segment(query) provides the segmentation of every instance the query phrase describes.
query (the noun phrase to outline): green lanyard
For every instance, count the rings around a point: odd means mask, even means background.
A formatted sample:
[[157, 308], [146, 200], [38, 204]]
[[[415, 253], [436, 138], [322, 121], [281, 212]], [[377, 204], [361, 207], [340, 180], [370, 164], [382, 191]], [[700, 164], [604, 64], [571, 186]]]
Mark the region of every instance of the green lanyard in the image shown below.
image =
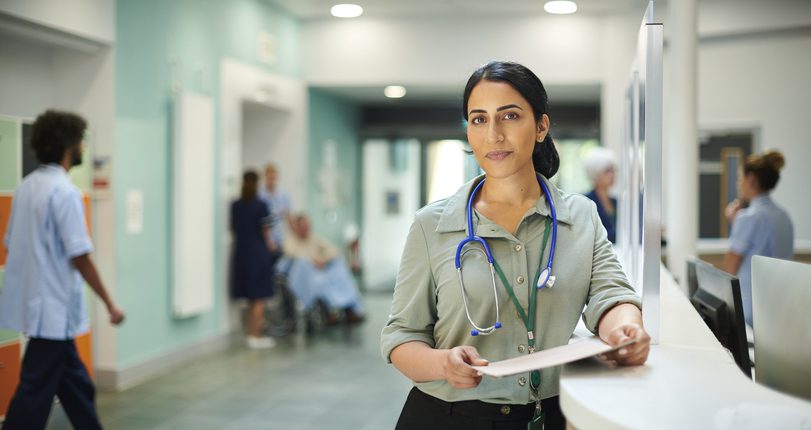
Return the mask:
[[[494, 267], [499, 276], [527, 330], [528, 345], [528, 349], [530, 353], [534, 352], [536, 343], [536, 337], [534, 329], [535, 325], [535, 318], [537, 306], [536, 302], [538, 289], [536, 286], [541, 270], [541, 265], [551, 229], [551, 218], [546, 218], [545, 229], [536, 273], [533, 278], [532, 282], [528, 284], [529, 292], [529, 299], [528, 312], [525, 312], [519, 301], [512, 287], [498, 264], [494, 258]], [[530, 376], [531, 388], [537, 394], [540, 383], [540, 372], [537, 370], [531, 372]]]

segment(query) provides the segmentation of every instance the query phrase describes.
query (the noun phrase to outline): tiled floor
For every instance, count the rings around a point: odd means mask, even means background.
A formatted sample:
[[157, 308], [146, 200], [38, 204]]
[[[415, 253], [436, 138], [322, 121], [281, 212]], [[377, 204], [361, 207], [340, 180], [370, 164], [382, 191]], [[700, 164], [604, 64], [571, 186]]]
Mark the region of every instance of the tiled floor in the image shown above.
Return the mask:
[[[361, 325], [352, 328], [336, 327], [308, 338], [302, 333], [279, 340], [276, 348], [264, 351], [251, 351], [241, 347], [201, 359], [121, 393], [98, 393], [97, 401], [99, 413], [106, 428], [114, 430], [157, 429], [290, 429], [392, 429], [410, 387], [409, 381], [381, 358], [379, 351], [379, 335], [389, 310], [391, 293], [368, 293], [364, 299], [369, 318]], [[67, 429], [72, 428], [60, 406], [55, 405], [47, 429]]]

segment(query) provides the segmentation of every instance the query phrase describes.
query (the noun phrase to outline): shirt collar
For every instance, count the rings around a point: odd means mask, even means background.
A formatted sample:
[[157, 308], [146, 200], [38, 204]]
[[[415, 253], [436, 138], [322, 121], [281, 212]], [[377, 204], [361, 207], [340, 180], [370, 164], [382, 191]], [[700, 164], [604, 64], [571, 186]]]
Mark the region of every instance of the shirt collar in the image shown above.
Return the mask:
[[44, 164], [40, 165], [40, 168], [46, 171], [54, 173], [60, 173], [66, 176], [68, 172], [66, 171], [62, 165], [54, 163], [47, 163], [49, 164]]
[[761, 206], [769, 204], [771, 200], [769, 195], [764, 193], [757, 196], [753, 198], [750, 202], [750, 206]]
[[[466, 228], [466, 212], [469, 196], [473, 189], [480, 181], [484, 179], [484, 175], [481, 175], [461, 187], [455, 194], [448, 198], [447, 202], [439, 220], [436, 231], [440, 233], [456, 231], [464, 231]], [[573, 221], [568, 206], [560, 198], [559, 190], [544, 177], [542, 175], [542, 179], [546, 184], [549, 191], [556, 210], [557, 221], [572, 225]], [[549, 216], [550, 211], [542, 192], [542, 198], [538, 199], [534, 207], [534, 212], [543, 216]]]

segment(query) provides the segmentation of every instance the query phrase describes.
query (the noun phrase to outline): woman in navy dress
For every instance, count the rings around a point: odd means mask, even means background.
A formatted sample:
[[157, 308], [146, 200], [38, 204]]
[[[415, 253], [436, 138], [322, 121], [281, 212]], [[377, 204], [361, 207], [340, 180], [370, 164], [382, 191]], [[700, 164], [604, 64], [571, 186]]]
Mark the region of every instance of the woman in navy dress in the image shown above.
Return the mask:
[[234, 236], [233, 258], [231, 268], [231, 284], [233, 298], [247, 298], [249, 305], [247, 328], [247, 344], [252, 350], [273, 347], [273, 339], [262, 335], [264, 320], [265, 299], [273, 295], [273, 269], [275, 245], [270, 239], [270, 213], [266, 204], [258, 198], [258, 174], [253, 171], [246, 171], [243, 176], [241, 198], [231, 204], [231, 229]]

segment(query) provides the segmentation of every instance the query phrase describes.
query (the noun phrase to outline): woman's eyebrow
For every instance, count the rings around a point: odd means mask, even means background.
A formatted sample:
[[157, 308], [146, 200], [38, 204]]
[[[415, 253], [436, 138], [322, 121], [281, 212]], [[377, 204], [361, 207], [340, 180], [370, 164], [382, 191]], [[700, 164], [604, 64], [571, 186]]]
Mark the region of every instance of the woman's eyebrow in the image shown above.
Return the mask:
[[513, 104], [509, 104], [509, 105], [502, 106], [497, 109], [497, 111], [500, 111], [512, 108], [516, 108], [520, 110], [524, 110], [522, 108], [517, 105]]
[[[508, 104], [510, 105], [505, 105], [498, 108], [497, 107], [497, 112], [512, 108], [517, 108], [515, 109], [523, 110], [520, 106], [513, 104]], [[469, 112], [469, 114], [478, 113], [486, 113], [486, 111], [482, 109], [474, 109]]]

